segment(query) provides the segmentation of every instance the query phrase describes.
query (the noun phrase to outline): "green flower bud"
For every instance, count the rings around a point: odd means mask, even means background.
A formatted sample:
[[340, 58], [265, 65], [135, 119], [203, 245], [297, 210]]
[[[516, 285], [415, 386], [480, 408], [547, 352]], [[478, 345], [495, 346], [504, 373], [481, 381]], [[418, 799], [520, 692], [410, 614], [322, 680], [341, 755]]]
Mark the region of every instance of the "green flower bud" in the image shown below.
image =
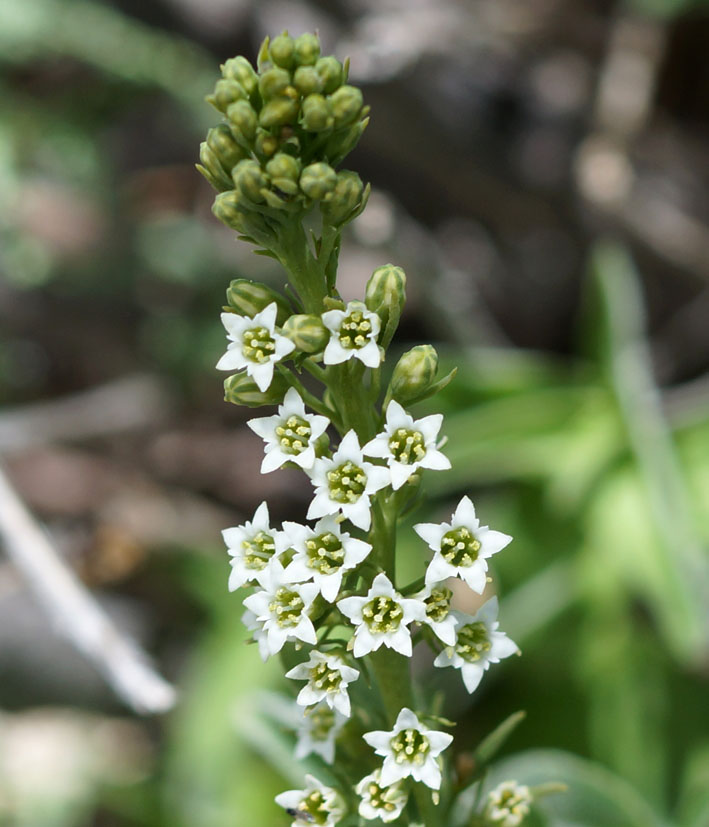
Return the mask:
[[323, 82], [321, 77], [313, 66], [300, 66], [295, 72], [293, 78], [293, 84], [300, 94], [304, 96], [321, 92], [323, 88]]
[[197, 164], [197, 168], [204, 176], [214, 188], [220, 191], [224, 191], [233, 189], [233, 183], [230, 175], [227, 174], [214, 151], [210, 148], [206, 142], [200, 143], [200, 158], [201, 164]]
[[268, 180], [264, 174], [258, 161], [251, 159], [245, 159], [236, 166], [233, 171], [233, 178], [237, 189], [252, 202], [260, 203], [265, 199], [261, 191], [268, 187]]
[[226, 293], [228, 305], [242, 315], [252, 317], [272, 303], [276, 303], [278, 309], [276, 322], [280, 327], [291, 316], [292, 310], [287, 300], [280, 294], [265, 284], [245, 279], [236, 279], [231, 281]]
[[343, 66], [333, 55], [319, 58], [315, 65], [315, 69], [322, 79], [323, 87], [323, 91], [327, 94], [331, 94], [341, 86], [344, 78]]
[[287, 87], [291, 86], [291, 77], [289, 72], [282, 68], [278, 67], [274, 67], [265, 71], [259, 80], [259, 90], [264, 101], [268, 101], [279, 96], [282, 96]]
[[329, 138], [324, 149], [324, 154], [333, 165], [339, 164], [356, 145], [369, 121], [365, 118], [347, 129], [339, 130]]
[[363, 104], [363, 98], [361, 90], [356, 87], [348, 85], [344, 85], [335, 91], [329, 98], [333, 114], [336, 127], [341, 127], [349, 124], [356, 120], [362, 110]]
[[328, 164], [320, 162], [310, 165], [303, 170], [300, 179], [300, 187], [303, 193], [308, 197], [314, 200], [321, 200], [334, 190], [337, 180], [337, 176], [334, 170]]
[[214, 92], [206, 98], [207, 102], [223, 113], [225, 113], [229, 105], [237, 101], [249, 99], [247, 93], [240, 83], [231, 79], [221, 79], [216, 82]]
[[292, 196], [298, 193], [298, 181], [301, 169], [301, 165], [299, 161], [290, 155], [283, 153], [278, 153], [266, 164], [266, 172], [270, 176], [272, 184], [282, 192]]
[[223, 77], [227, 79], [238, 81], [250, 97], [254, 94], [258, 87], [258, 77], [254, 69], [248, 60], [242, 56], [237, 56], [226, 61], [221, 67]]
[[231, 175], [231, 171], [239, 162], [247, 157], [246, 151], [236, 142], [232, 133], [228, 126], [224, 123], [210, 129], [207, 134], [207, 144], [216, 156], [221, 164], [225, 172]]
[[314, 65], [320, 55], [320, 43], [317, 35], [310, 33], [304, 33], [295, 40], [294, 47], [294, 56], [296, 64], [300, 66]]
[[398, 319], [405, 302], [406, 277], [402, 268], [391, 264], [387, 264], [376, 269], [367, 283], [365, 295], [365, 303], [368, 309], [378, 314], [382, 321], [382, 327], [385, 327], [389, 319], [393, 315]]
[[323, 95], [319, 94], [311, 94], [304, 99], [301, 105], [301, 124], [305, 130], [313, 132], [320, 132], [332, 128], [334, 121], [329, 103]]
[[271, 59], [276, 66], [286, 69], [290, 69], [294, 63], [295, 40], [289, 36], [286, 30], [281, 35], [277, 36], [270, 44], [269, 49], [269, 54]]
[[276, 126], [282, 126], [295, 123], [297, 119], [299, 111], [299, 101], [285, 95], [274, 99], [268, 102], [261, 111], [259, 118], [259, 124], [266, 129]]
[[265, 392], [260, 391], [257, 385], [246, 373], [242, 372], [228, 377], [224, 383], [225, 401], [254, 408], [266, 405], [277, 405], [281, 403], [289, 387], [287, 382], [279, 373], [275, 373], [269, 387]]
[[360, 204], [364, 189], [361, 179], [357, 173], [345, 170], [338, 173], [335, 187], [330, 198], [326, 201], [321, 203], [321, 211], [325, 222], [331, 226], [337, 226], [343, 223]]
[[230, 190], [217, 195], [212, 207], [212, 211], [216, 218], [229, 227], [241, 233], [245, 232], [244, 223], [244, 218], [240, 203], [241, 197], [235, 190]]
[[438, 356], [436, 350], [430, 345], [418, 345], [402, 355], [394, 369], [390, 384], [389, 394], [402, 405], [411, 404], [425, 397], [427, 392], [434, 383], [438, 368]]
[[244, 141], [249, 143], [253, 142], [256, 132], [258, 121], [256, 113], [248, 101], [238, 101], [233, 103], [227, 108], [226, 115], [235, 133], [241, 135]]
[[303, 314], [289, 316], [282, 328], [282, 334], [294, 342], [298, 350], [307, 353], [316, 353], [324, 349], [330, 337], [330, 333], [319, 316]]
[[254, 150], [260, 157], [269, 158], [275, 154], [279, 147], [279, 143], [278, 139], [265, 129], [258, 128], [254, 144]]

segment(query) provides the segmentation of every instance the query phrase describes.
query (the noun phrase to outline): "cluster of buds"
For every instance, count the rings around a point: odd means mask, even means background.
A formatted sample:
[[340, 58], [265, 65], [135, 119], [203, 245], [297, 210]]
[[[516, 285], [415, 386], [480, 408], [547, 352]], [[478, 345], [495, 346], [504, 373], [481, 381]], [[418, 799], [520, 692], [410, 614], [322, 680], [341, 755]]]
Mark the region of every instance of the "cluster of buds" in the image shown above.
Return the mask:
[[357, 143], [368, 122], [361, 89], [347, 83], [348, 66], [332, 56], [322, 56], [318, 36], [309, 32], [293, 39], [286, 31], [272, 40], [266, 39], [260, 48], [256, 70], [244, 56], [227, 60], [222, 67], [222, 76], [207, 99], [223, 116], [225, 121], [209, 130], [206, 141], [201, 145], [199, 170], [219, 193], [213, 207], [215, 215], [229, 226], [252, 238], [268, 227], [268, 218], [278, 221], [285, 215], [304, 211], [319, 203], [324, 223], [334, 227], [342, 226], [362, 211], [367, 193], [357, 173], [336, 169]]

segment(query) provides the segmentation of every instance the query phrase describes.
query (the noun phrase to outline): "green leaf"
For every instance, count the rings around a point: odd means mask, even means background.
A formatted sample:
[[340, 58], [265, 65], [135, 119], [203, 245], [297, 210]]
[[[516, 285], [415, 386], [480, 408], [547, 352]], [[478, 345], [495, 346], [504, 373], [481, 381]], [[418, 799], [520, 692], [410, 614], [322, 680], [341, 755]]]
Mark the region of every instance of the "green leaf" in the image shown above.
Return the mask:
[[509, 716], [481, 741], [474, 753], [475, 760], [480, 764], [486, 764], [490, 762], [501, 748], [512, 733], [526, 717], [526, 712], [521, 710]]

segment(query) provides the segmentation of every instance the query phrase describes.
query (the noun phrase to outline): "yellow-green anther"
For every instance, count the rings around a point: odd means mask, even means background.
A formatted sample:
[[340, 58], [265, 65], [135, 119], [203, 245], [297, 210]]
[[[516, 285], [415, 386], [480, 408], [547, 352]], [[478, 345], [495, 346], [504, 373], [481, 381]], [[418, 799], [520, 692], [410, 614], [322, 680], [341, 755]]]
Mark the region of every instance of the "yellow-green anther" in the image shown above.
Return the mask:
[[399, 462], [406, 465], [412, 465], [422, 460], [426, 454], [425, 442], [423, 436], [419, 431], [403, 428], [399, 428], [394, 431], [389, 440], [389, 447], [394, 458]]
[[295, 41], [285, 30], [282, 34], [276, 37], [270, 42], [269, 49], [269, 54], [271, 59], [276, 66], [286, 69], [290, 69], [294, 63], [294, 57]]
[[224, 382], [225, 400], [233, 404], [242, 405], [254, 408], [266, 405], [275, 405], [281, 403], [289, 387], [285, 379], [278, 373], [274, 374], [271, 384], [265, 392], [260, 391], [254, 381], [244, 372], [229, 376]]
[[472, 663], [481, 659], [491, 648], [488, 631], [486, 625], [482, 622], [474, 622], [464, 626], [457, 631], [457, 639], [455, 649], [456, 653], [466, 661]]
[[266, 129], [295, 123], [297, 119], [300, 109], [298, 100], [284, 94], [269, 101], [260, 112], [258, 120], [260, 125]]
[[262, 190], [268, 186], [268, 181], [261, 168], [259, 163], [252, 159], [247, 159], [240, 162], [233, 170], [233, 176], [235, 184], [240, 193], [253, 202], [259, 203], [264, 200]]
[[328, 486], [331, 499], [338, 503], [349, 504], [357, 502], [365, 489], [367, 481], [367, 476], [361, 468], [349, 460], [327, 473]]
[[330, 668], [327, 663], [321, 662], [310, 670], [310, 682], [318, 689], [328, 692], [334, 692], [338, 690], [342, 682], [342, 676], [339, 670]]
[[342, 320], [339, 331], [339, 341], [341, 346], [346, 350], [359, 349], [365, 346], [369, 340], [372, 329], [371, 323], [360, 310], [354, 310]]
[[323, 85], [323, 90], [326, 94], [330, 94], [335, 91], [342, 85], [344, 76], [342, 63], [333, 56], [320, 57], [314, 67], [322, 79]]
[[468, 567], [476, 561], [482, 544], [475, 537], [467, 527], [462, 526], [452, 529], [444, 534], [441, 543], [441, 554], [446, 561], [455, 567]]
[[330, 337], [330, 333], [319, 316], [304, 314], [296, 314], [287, 319], [283, 325], [282, 334], [294, 342], [298, 350], [307, 353], [316, 353], [324, 349]]
[[270, 100], [283, 94], [287, 87], [291, 86], [291, 76], [289, 72], [282, 68], [278, 67], [273, 67], [265, 72], [259, 79], [259, 90], [264, 101]]
[[304, 33], [295, 40], [294, 47], [294, 53], [295, 63], [299, 66], [314, 65], [320, 56], [320, 44], [319, 39], [315, 34], [309, 33]]
[[382, 596], [374, 598], [363, 606], [362, 611], [363, 621], [372, 632], [379, 634], [395, 632], [399, 627], [403, 618], [403, 609], [393, 598], [386, 596]]
[[311, 426], [307, 420], [297, 415], [292, 414], [283, 422], [275, 428], [275, 433], [278, 438], [280, 448], [284, 453], [292, 455], [298, 455], [308, 447], [311, 434]]
[[258, 77], [254, 69], [248, 60], [243, 55], [228, 59], [222, 66], [222, 74], [224, 78], [234, 80], [239, 82], [249, 96], [252, 96], [258, 87]]
[[402, 268], [391, 264], [387, 264], [376, 269], [368, 281], [365, 294], [365, 303], [368, 309], [378, 314], [382, 321], [382, 326], [384, 329], [391, 317], [397, 322], [406, 300], [406, 277]]
[[256, 113], [250, 104], [246, 101], [238, 101], [229, 105], [226, 112], [226, 116], [233, 129], [248, 143], [252, 142], [255, 136], [258, 123], [258, 119]]
[[391, 739], [390, 744], [397, 764], [410, 763], [421, 765], [425, 762], [427, 754], [430, 750], [430, 745], [428, 739], [416, 729], [403, 729]]
[[269, 605], [269, 611], [274, 615], [279, 626], [286, 628], [292, 627], [297, 625], [304, 610], [304, 602], [298, 593], [285, 587], [279, 587], [276, 591], [273, 601]]
[[363, 104], [363, 97], [360, 89], [350, 85], [344, 85], [331, 94], [329, 98], [336, 127], [341, 127], [349, 124], [356, 120], [362, 110]]
[[395, 366], [390, 385], [391, 396], [404, 406], [418, 400], [434, 382], [438, 371], [438, 356], [436, 350], [430, 345], [419, 345], [404, 353]]
[[244, 554], [244, 562], [247, 568], [255, 570], [261, 570], [265, 568], [275, 552], [275, 543], [272, 536], [260, 530], [255, 536], [249, 539], [242, 541], [242, 547]]
[[216, 82], [214, 92], [205, 99], [220, 112], [225, 113], [229, 105], [240, 100], [248, 100], [248, 94], [240, 83], [234, 80], [228, 79], [221, 79]]
[[362, 181], [358, 174], [347, 170], [343, 170], [337, 174], [337, 180], [330, 198], [321, 204], [321, 211], [325, 222], [331, 226], [338, 226], [347, 220], [355, 209], [361, 204], [364, 188]]
[[215, 188], [221, 192], [233, 189], [233, 182], [230, 175], [225, 170], [214, 151], [210, 148], [206, 142], [202, 142], [200, 146], [200, 157], [201, 165], [196, 165], [199, 170]]
[[334, 170], [328, 164], [320, 162], [310, 165], [303, 170], [300, 179], [300, 188], [307, 197], [316, 200], [321, 200], [334, 190], [337, 180], [337, 176]]
[[321, 94], [314, 93], [307, 96], [303, 101], [301, 105], [301, 123], [304, 129], [311, 132], [320, 132], [332, 128], [334, 121], [328, 100]]
[[275, 351], [275, 342], [266, 327], [258, 326], [245, 331], [242, 335], [243, 340], [242, 347], [242, 352], [245, 358], [257, 364], [262, 364], [268, 361], [273, 355]]
[[321, 92], [323, 88], [323, 82], [321, 77], [314, 66], [301, 66], [295, 70], [293, 77], [293, 84], [300, 94], [304, 96]]
[[247, 157], [247, 153], [236, 141], [229, 127], [224, 123], [210, 129], [207, 134], [207, 143], [211, 150], [215, 153], [223, 168], [231, 178], [231, 171], [239, 162]]
[[345, 559], [345, 551], [341, 541], [335, 534], [328, 532], [322, 535], [312, 538], [306, 541], [307, 564], [309, 568], [324, 575], [329, 575], [339, 571]]
[[433, 587], [430, 596], [424, 600], [426, 607], [426, 615], [432, 622], [437, 623], [443, 621], [448, 615], [450, 611], [450, 604], [452, 596], [452, 591], [444, 586]]
[[276, 324], [280, 326], [291, 316], [291, 310], [288, 301], [280, 294], [265, 284], [245, 279], [236, 279], [231, 282], [226, 292], [227, 304], [241, 315], [252, 317], [275, 301], [277, 307]]

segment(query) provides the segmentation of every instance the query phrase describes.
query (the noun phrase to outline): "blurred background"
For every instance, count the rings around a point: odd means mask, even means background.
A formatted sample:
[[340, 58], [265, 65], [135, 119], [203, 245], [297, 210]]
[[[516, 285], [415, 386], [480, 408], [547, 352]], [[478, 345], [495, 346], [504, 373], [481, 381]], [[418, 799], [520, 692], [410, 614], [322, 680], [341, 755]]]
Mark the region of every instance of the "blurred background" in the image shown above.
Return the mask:
[[[447, 518], [461, 494], [470, 493], [483, 521], [516, 537], [492, 572], [502, 598], [502, 626], [522, 647], [525, 656], [494, 668], [472, 698], [448, 673], [431, 674], [428, 658], [415, 665], [427, 687], [446, 689], [445, 714], [459, 719], [458, 742], [469, 748], [515, 709], [528, 714], [505, 747], [502, 777], [543, 773], [571, 784], [574, 793], [549, 799], [534, 824], [627, 827], [709, 825], [709, 105], [709, 4], [695, 0], [310, 0], [0, 0], [0, 461], [0, 742], [0, 824], [15, 827], [218, 827], [288, 823], [271, 802], [275, 792], [298, 785], [286, 712], [267, 691], [285, 688], [279, 667], [243, 644], [240, 599], [226, 592], [227, 560], [219, 530], [247, 519], [265, 498], [276, 520], [303, 518], [309, 493], [292, 472], [258, 475], [262, 444], [244, 425], [250, 413], [222, 402], [222, 378], [213, 367], [225, 344], [218, 316], [229, 279], [246, 276], [280, 286], [283, 276], [210, 216], [213, 191], [194, 169], [200, 140], [218, 117], [203, 100], [227, 56], [254, 56], [263, 35], [319, 29], [324, 53], [351, 57], [351, 76], [372, 108], [372, 122], [347, 164], [375, 187], [368, 209], [349, 230], [339, 269], [343, 296], [358, 297], [373, 268], [389, 260], [406, 268], [410, 296], [396, 348], [431, 341], [458, 377], [441, 396], [417, 410], [444, 410], [453, 472], [426, 479], [428, 498], [416, 521]], [[401, 556], [413, 577], [421, 572], [425, 553], [409, 528], [402, 532]]]

